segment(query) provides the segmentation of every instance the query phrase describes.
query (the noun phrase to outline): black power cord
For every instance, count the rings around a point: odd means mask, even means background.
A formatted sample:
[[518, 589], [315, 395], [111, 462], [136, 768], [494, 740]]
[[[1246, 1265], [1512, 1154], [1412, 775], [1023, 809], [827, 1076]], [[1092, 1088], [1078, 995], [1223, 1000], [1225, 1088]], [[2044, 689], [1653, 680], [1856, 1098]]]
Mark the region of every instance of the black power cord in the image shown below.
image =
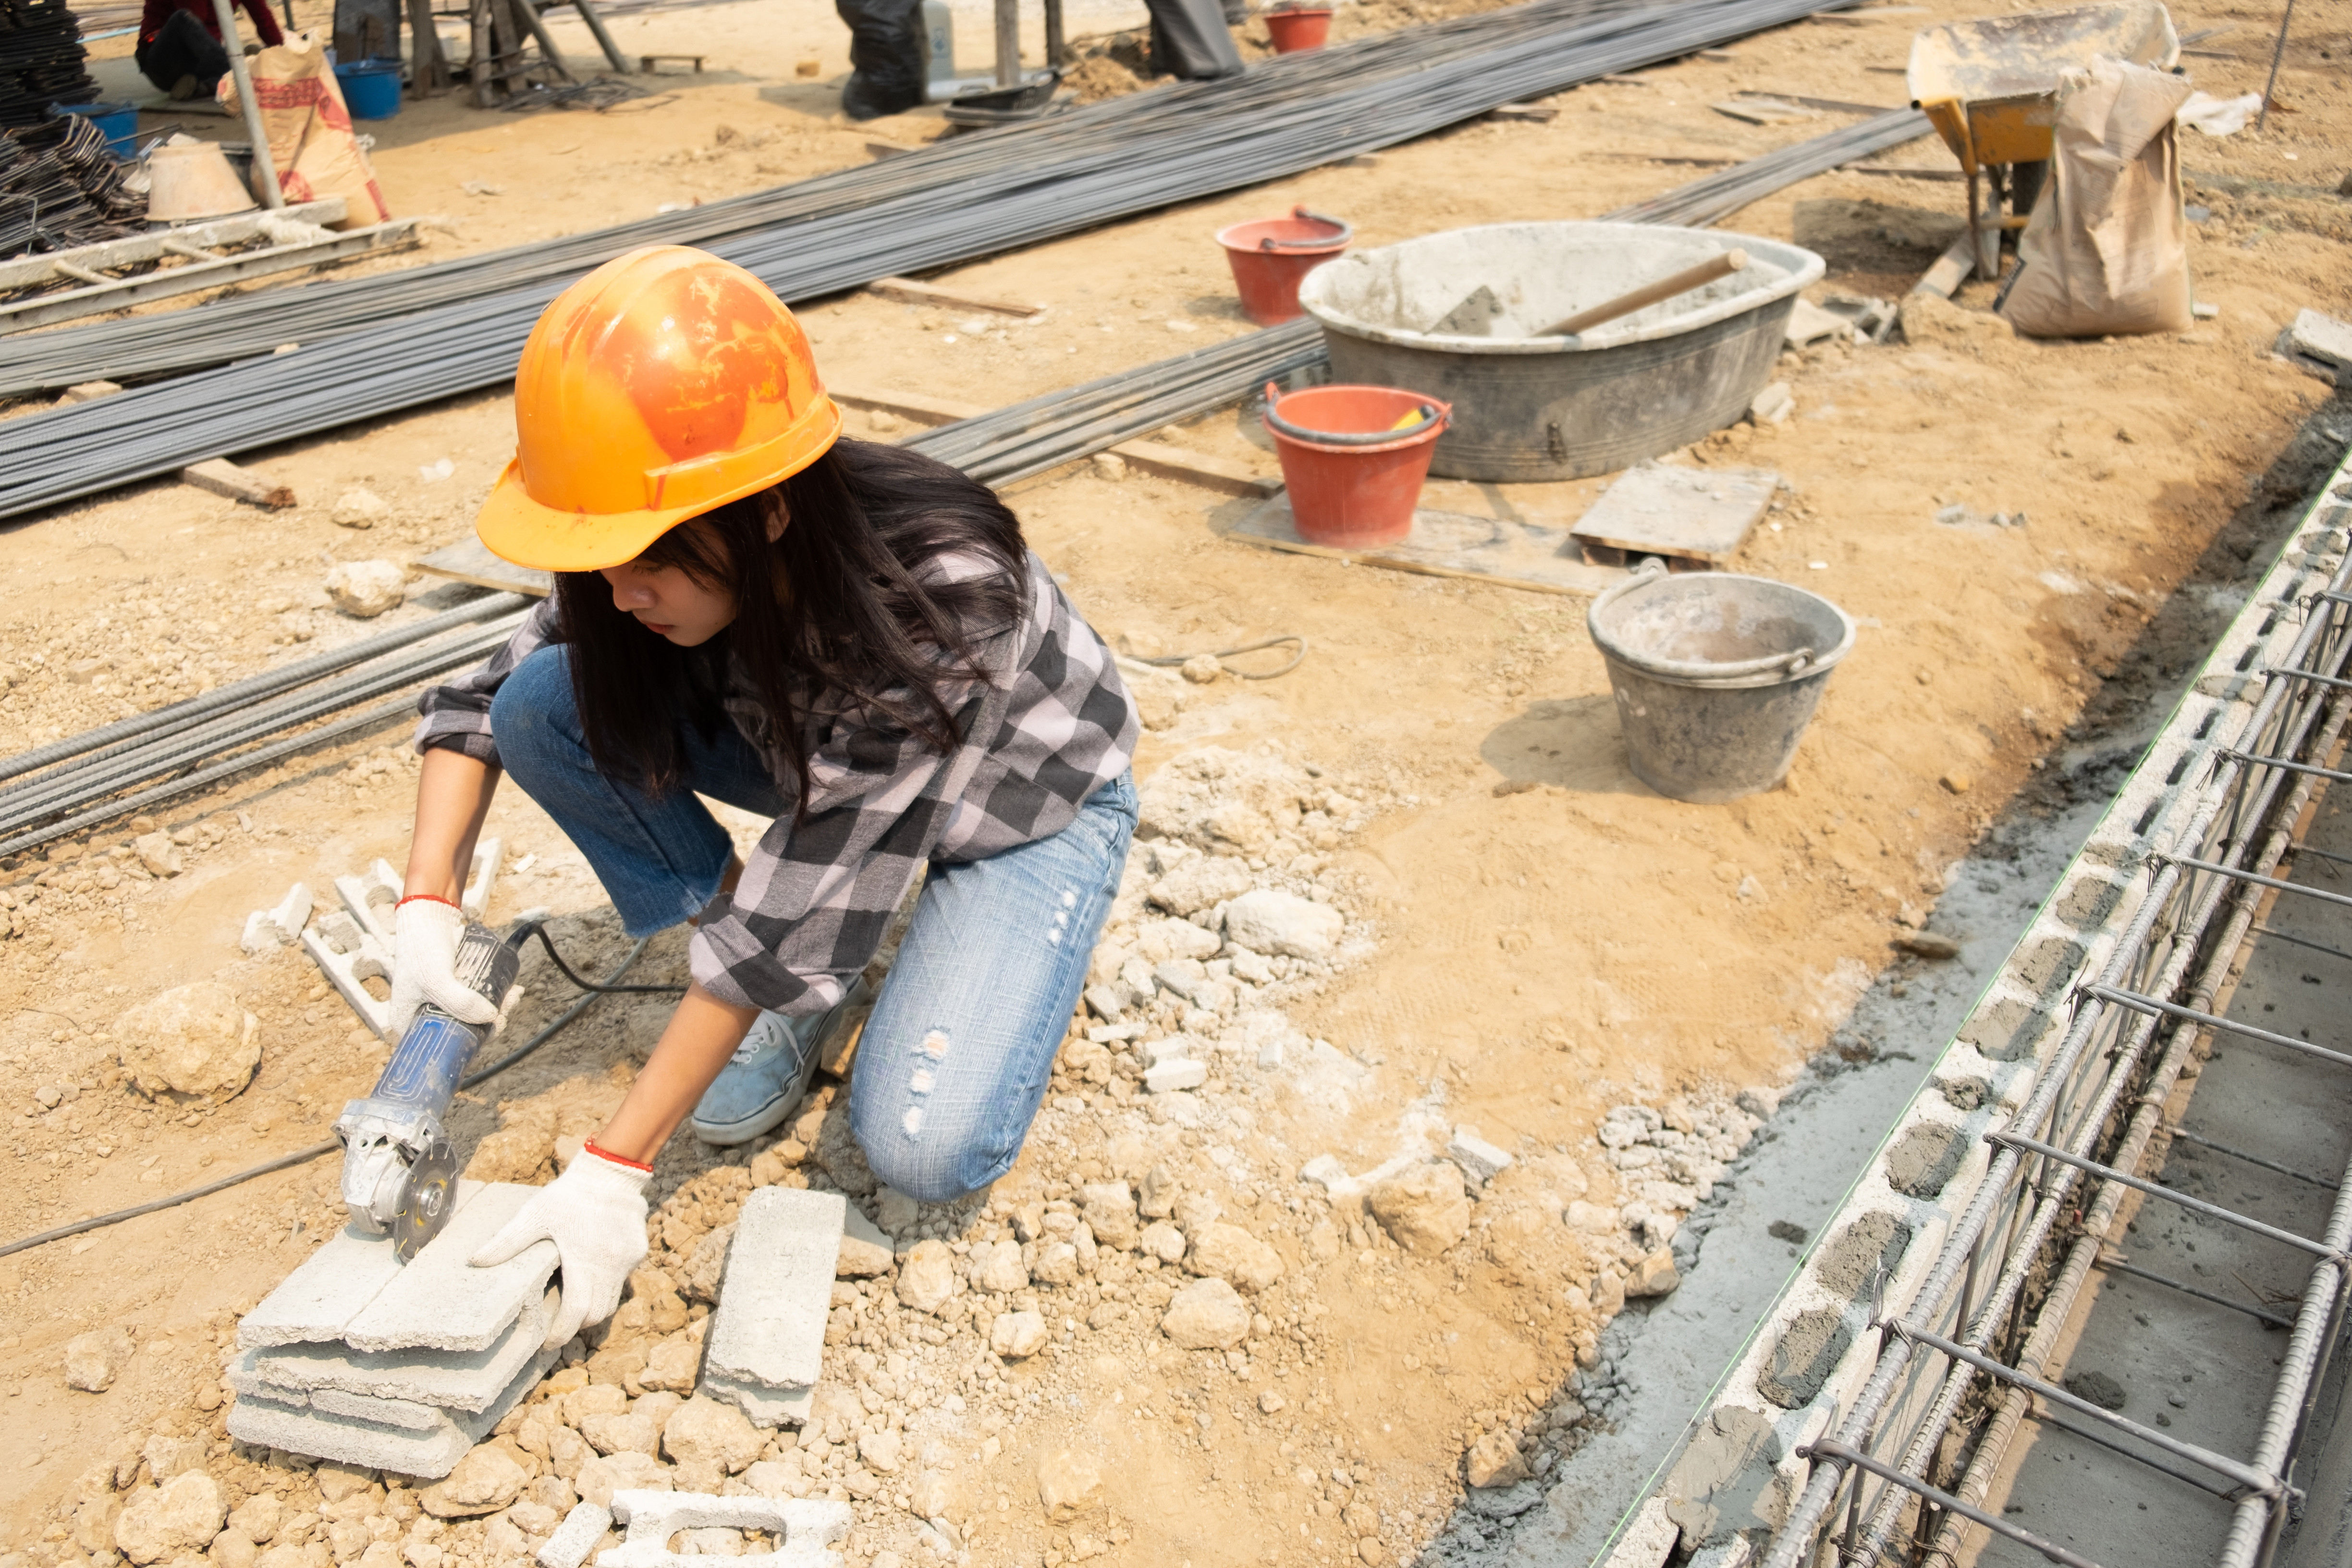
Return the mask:
[[[532, 1054], [604, 995], [620, 994], [680, 994], [686, 987], [674, 985], [624, 985], [617, 983], [643, 952], [649, 939], [640, 939], [602, 984], [577, 975], [557, 952], [541, 921], [532, 921], [520, 927], [516, 934], [523, 941], [536, 935], [562, 974], [585, 993], [570, 1007], [515, 1051], [460, 1080], [459, 1089], [468, 1089]], [[331, 1138], [184, 1192], [59, 1227], [0, 1245], [0, 1258], [183, 1205], [268, 1174], [340, 1151], [341, 1141]]]

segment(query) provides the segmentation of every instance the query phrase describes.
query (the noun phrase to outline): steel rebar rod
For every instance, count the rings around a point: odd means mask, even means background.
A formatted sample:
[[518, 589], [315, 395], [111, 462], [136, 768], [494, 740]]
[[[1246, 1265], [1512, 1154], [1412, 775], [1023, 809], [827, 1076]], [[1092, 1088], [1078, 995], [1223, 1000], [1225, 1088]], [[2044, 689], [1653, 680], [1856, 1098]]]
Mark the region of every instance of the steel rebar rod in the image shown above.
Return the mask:
[[1978, 1508], [1940, 1489], [1900, 1471], [1843, 1442], [1825, 1437], [1796, 1449], [1799, 1458], [1825, 1459], [1874, 1475], [1917, 1495], [1950, 1513], [1957, 1514], [2032, 1549], [2063, 1568], [2099, 1568], [2098, 1564], [2003, 1519]]
[[[2231, 1020], [2205, 1011], [2161, 1000], [2122, 988], [2086, 985], [2084, 993], [2145, 1014], [2165, 1016], [2194, 1022], [2214, 1030], [2352, 1067], [2352, 1053], [2334, 1050], [2305, 1040]], [[2245, 879], [2252, 885], [2262, 886], [2263, 879]]]
[[2253, 1318], [2277, 1329], [2292, 1329], [2293, 1320], [2262, 1308], [2232, 1300], [2220, 1294], [2168, 1275], [2138, 1266], [2103, 1253], [2094, 1265], [2100, 1269], [2126, 1275], [2158, 1283], [2176, 1291]]
[[2185, 1142], [2210, 1149], [2236, 1160], [2261, 1167], [2304, 1183], [2333, 1191], [2338, 1188], [2338, 1182], [2308, 1174], [2281, 1163], [2176, 1128], [2168, 1135], [2173, 1143]]

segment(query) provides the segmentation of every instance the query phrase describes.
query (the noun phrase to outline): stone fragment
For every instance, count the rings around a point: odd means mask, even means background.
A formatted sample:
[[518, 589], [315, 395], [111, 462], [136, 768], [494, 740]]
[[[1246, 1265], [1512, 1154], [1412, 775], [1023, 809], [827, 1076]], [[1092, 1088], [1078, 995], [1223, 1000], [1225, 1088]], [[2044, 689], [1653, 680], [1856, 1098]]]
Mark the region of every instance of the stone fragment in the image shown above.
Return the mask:
[[83, 1392], [101, 1393], [110, 1388], [134, 1352], [130, 1335], [119, 1326], [112, 1326], [75, 1336], [66, 1345], [63, 1371], [68, 1386]]
[[1139, 1250], [1169, 1265], [1183, 1260], [1189, 1244], [1184, 1233], [1174, 1225], [1163, 1220], [1157, 1220], [1144, 1227], [1139, 1238]]
[[[1040, 1249], [1030, 1273], [1035, 1282], [1054, 1286], [1066, 1286], [1072, 1283], [1082, 1270], [1090, 1271], [1092, 1267], [1070, 1242], [1048, 1242]], [[1080, 1235], [1090, 1234], [1081, 1229]]]
[[1080, 1215], [1098, 1244], [1120, 1250], [1131, 1250], [1137, 1242], [1138, 1226], [1135, 1201], [1129, 1184], [1125, 1181], [1087, 1184], [1080, 1192]]
[[142, 867], [153, 876], [167, 878], [179, 875], [185, 868], [180, 850], [167, 834], [157, 831], [137, 836], [132, 841], [132, 847]]
[[1594, 1234], [1601, 1234], [1615, 1230], [1621, 1223], [1618, 1212], [1611, 1207], [1583, 1200], [1572, 1200], [1563, 1211], [1563, 1218], [1570, 1228]]
[[729, 1249], [736, 1226], [730, 1222], [710, 1230], [694, 1247], [677, 1281], [677, 1293], [687, 1300], [714, 1303], [719, 1300]]
[[115, 1522], [113, 1546], [132, 1563], [146, 1565], [187, 1552], [201, 1552], [221, 1530], [227, 1511], [217, 1483], [203, 1470], [191, 1470], [173, 1478], [163, 1486], [144, 1488], [128, 1499]]
[[336, 610], [356, 618], [373, 618], [403, 604], [406, 590], [405, 574], [398, 564], [383, 559], [339, 563], [329, 571], [322, 584]]
[[1465, 1458], [1465, 1474], [1469, 1485], [1475, 1489], [1501, 1489], [1527, 1479], [1530, 1473], [1509, 1433], [1497, 1430], [1486, 1435], [1471, 1447]]
[[626, 1490], [670, 1490], [673, 1485], [670, 1471], [650, 1455], [625, 1452], [585, 1461], [572, 1482], [583, 1500], [609, 1509], [615, 1496]]
[[1678, 1288], [1680, 1280], [1671, 1248], [1662, 1247], [1649, 1253], [1640, 1260], [1625, 1285], [1625, 1295], [1630, 1298], [1656, 1298], [1670, 1294]]
[[1446, 1154], [1470, 1179], [1483, 1185], [1513, 1163], [1513, 1155], [1480, 1137], [1475, 1128], [1457, 1125], [1447, 1146]]
[[1019, 1244], [1010, 1241], [975, 1244], [970, 1256], [971, 1279], [975, 1288], [984, 1292], [1003, 1294], [1027, 1289], [1031, 1281], [1029, 1269], [1024, 1263]]
[[1057, 1524], [1068, 1524], [1094, 1510], [1101, 1502], [1102, 1476], [1099, 1462], [1093, 1455], [1073, 1448], [1063, 1448], [1047, 1452], [1040, 1461], [1037, 1476], [1040, 1501], [1048, 1521]]
[[1274, 1248], [1237, 1226], [1211, 1223], [1197, 1234], [1184, 1265], [1195, 1274], [1223, 1279], [1253, 1293], [1264, 1290], [1280, 1279], [1286, 1268], [1280, 1256]]
[[390, 510], [388, 502], [363, 487], [356, 487], [344, 492], [337, 499], [330, 518], [337, 525], [356, 530], [368, 530]]
[[705, 1340], [704, 1391], [733, 1400], [755, 1424], [772, 1427], [793, 1417], [821, 1374], [825, 1325], [850, 1208], [842, 1195], [782, 1186], [755, 1188], [742, 1202], [727, 1266], [725, 1288]]
[[519, 1499], [530, 1477], [502, 1447], [487, 1442], [472, 1448], [442, 1480], [418, 1493], [417, 1502], [425, 1511], [440, 1518], [467, 1518], [498, 1511]]
[[960, 1515], [964, 1511], [959, 1505], [957, 1489], [949, 1477], [935, 1469], [927, 1469], [917, 1476], [909, 1489], [909, 1509], [917, 1515], [927, 1520], [946, 1517], [952, 1513]]
[[884, 1184], [877, 1193], [877, 1223], [883, 1231], [893, 1236], [900, 1235], [918, 1222], [920, 1207], [916, 1199]]
[[1962, 946], [1957, 939], [1944, 933], [1924, 931], [1897, 932], [1893, 943], [1898, 950], [1920, 957], [1935, 961], [1949, 960], [1959, 955]]
[[1187, 682], [1203, 685], [1214, 683], [1223, 673], [1223, 667], [1213, 654], [1202, 653], [1194, 655], [1185, 659], [1180, 668], [1180, 673]]
[[1251, 889], [1254, 884], [1247, 864], [1239, 858], [1215, 856], [1197, 856], [1183, 862], [1152, 886], [1148, 895], [1150, 903], [1178, 917], [1188, 917], [1202, 910], [1238, 898]]
[[1344, 930], [1344, 918], [1338, 910], [1278, 889], [1256, 889], [1232, 900], [1226, 907], [1225, 930], [1228, 941], [1258, 952], [1316, 960], [1329, 957]]
[[701, 1344], [690, 1339], [679, 1337], [657, 1342], [647, 1352], [646, 1368], [638, 1374], [638, 1386], [649, 1390], [689, 1394], [698, 1379], [701, 1356]]
[[1178, 1058], [1161, 1062], [1146, 1069], [1144, 1081], [1147, 1091], [1154, 1094], [1170, 1093], [1196, 1089], [1206, 1082], [1209, 1071], [1204, 1062], [1184, 1058]]
[[903, 1461], [903, 1441], [898, 1432], [886, 1428], [877, 1432], [866, 1432], [859, 1436], [857, 1446], [859, 1457], [872, 1472], [883, 1475], [896, 1474]]
[[114, 1035], [135, 1089], [150, 1100], [167, 1094], [225, 1100], [240, 1093], [251, 1079], [261, 1058], [257, 1019], [240, 1004], [234, 993], [215, 982], [203, 981], [173, 988], [124, 1012], [115, 1021]]
[[313, 910], [313, 897], [306, 884], [297, 881], [274, 909], [252, 911], [247, 917], [241, 938], [241, 950], [250, 956], [259, 956], [281, 946], [296, 944]]
[[936, 1313], [954, 1292], [954, 1256], [944, 1242], [932, 1237], [917, 1242], [900, 1260], [895, 1290], [900, 1302], [920, 1312]]
[[573, 1506], [535, 1556], [540, 1568], [580, 1568], [612, 1523], [610, 1510], [600, 1504], [583, 1501]]
[[735, 1405], [698, 1394], [669, 1415], [662, 1428], [662, 1449], [678, 1468], [680, 1477], [698, 1489], [716, 1489], [723, 1475], [739, 1473], [760, 1457], [769, 1440]]
[[1024, 1359], [1043, 1349], [1048, 1340], [1048, 1331], [1042, 1314], [1033, 1310], [999, 1313], [991, 1327], [990, 1344], [994, 1354], [1006, 1359]]
[[894, 1264], [894, 1251], [889, 1238], [855, 1205], [845, 1205], [845, 1231], [836, 1259], [835, 1276], [841, 1279], [874, 1278], [887, 1273]]
[[1181, 1348], [1227, 1350], [1240, 1344], [1248, 1335], [1252, 1322], [1252, 1312], [1232, 1285], [1221, 1279], [1201, 1279], [1172, 1295], [1161, 1322], [1162, 1331]]
[[1751, 423], [1759, 426], [1767, 424], [1779, 425], [1786, 422], [1794, 412], [1793, 397], [1789, 384], [1776, 381], [1756, 394], [1749, 405], [1748, 416]]
[[1424, 1256], [1439, 1255], [1460, 1240], [1469, 1227], [1470, 1207], [1458, 1170], [1450, 1164], [1423, 1164], [1374, 1184], [1367, 1194], [1370, 1208], [1389, 1234], [1408, 1250]]

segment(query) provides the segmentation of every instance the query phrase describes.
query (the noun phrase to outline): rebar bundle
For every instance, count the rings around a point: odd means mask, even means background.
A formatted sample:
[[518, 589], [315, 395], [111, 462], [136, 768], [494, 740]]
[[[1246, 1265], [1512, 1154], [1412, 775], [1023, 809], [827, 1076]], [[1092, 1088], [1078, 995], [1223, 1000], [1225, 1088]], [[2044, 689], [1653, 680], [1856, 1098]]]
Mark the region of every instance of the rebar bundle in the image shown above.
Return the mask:
[[[1421, 135], [1510, 101], [1672, 58], [1817, 12], [1818, 0], [1696, 0], [1669, 7], [1638, 7], [1623, 0], [1536, 0], [1535, 4], [1326, 54], [1295, 56], [1229, 82], [1192, 84], [1083, 109], [1037, 127], [1010, 128], [751, 199], [802, 207], [801, 214], [723, 241], [650, 225], [556, 243], [573, 257], [561, 274], [332, 336], [348, 316], [320, 321], [310, 312], [328, 288], [265, 294], [267, 331], [252, 331], [239, 315], [251, 300], [138, 324], [143, 338], [215, 331], [261, 358], [17, 421], [23, 457], [0, 481], [0, 517], [506, 381], [536, 316], [581, 266], [654, 239], [703, 238], [715, 252], [751, 268], [788, 301], [840, 291], [879, 277], [950, 265], [1154, 208], [1275, 178]], [[503, 264], [540, 271], [543, 247], [530, 247]], [[69, 377], [134, 373], [83, 360]], [[430, 292], [446, 300], [457, 280], [443, 272]], [[471, 287], [498, 287], [496, 271], [473, 278]], [[291, 338], [302, 348], [271, 354]]]
[[33, 125], [42, 121], [52, 103], [84, 103], [97, 97], [97, 88], [83, 68], [86, 52], [79, 41], [79, 25], [63, 0], [0, 0], [0, 126]]
[[123, 185], [121, 167], [110, 153], [106, 137], [88, 118], [77, 115], [57, 115], [38, 123], [0, 132], [0, 257], [97, 242], [143, 230], [146, 200]]

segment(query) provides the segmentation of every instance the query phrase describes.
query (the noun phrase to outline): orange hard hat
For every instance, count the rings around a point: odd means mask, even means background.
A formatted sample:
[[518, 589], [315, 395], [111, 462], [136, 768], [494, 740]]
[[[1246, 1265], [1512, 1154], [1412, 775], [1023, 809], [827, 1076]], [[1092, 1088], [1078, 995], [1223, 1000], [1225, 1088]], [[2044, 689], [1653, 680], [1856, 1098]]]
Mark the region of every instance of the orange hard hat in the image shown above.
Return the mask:
[[563, 291], [541, 315], [522, 351], [514, 390], [519, 448], [477, 517], [477, 535], [493, 553], [520, 565], [560, 572], [586, 572], [627, 563], [677, 523], [770, 487], [814, 462], [840, 435], [841, 416], [818, 380], [807, 337], [788, 308], [753, 273], [698, 249], [667, 245], [614, 258]]

